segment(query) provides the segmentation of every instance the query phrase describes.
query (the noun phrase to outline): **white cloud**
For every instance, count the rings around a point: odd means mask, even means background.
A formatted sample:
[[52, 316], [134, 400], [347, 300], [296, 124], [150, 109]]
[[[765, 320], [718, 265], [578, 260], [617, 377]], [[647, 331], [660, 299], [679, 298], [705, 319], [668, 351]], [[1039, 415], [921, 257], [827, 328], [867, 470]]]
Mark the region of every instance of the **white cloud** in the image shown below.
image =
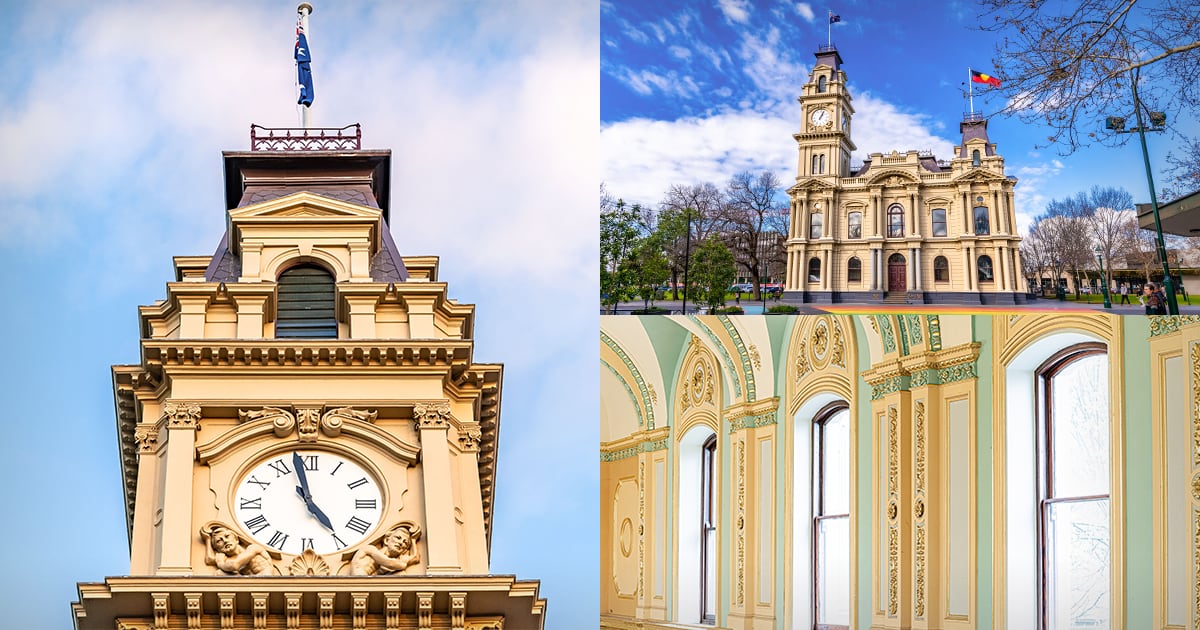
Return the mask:
[[[600, 132], [601, 172], [610, 192], [630, 203], [657, 204], [670, 185], [709, 182], [722, 186], [737, 172], [770, 170], [778, 174], [783, 182], [795, 181], [797, 150], [791, 135], [799, 130], [800, 108], [793, 103], [777, 106], [767, 111], [754, 111], [751, 103], [745, 103], [740, 110], [724, 112], [705, 117], [690, 117], [672, 121], [636, 119], [603, 125]], [[928, 117], [902, 111], [891, 103], [864, 94], [855, 98], [856, 115], [852, 124], [852, 136], [859, 149], [853, 157], [860, 159], [870, 153], [912, 150], [932, 150], [941, 159], [950, 159], [953, 143], [932, 133]]]
[[796, 14], [800, 16], [808, 22], [811, 23], [816, 19], [810, 4], [801, 2], [802, 3], [796, 3], [795, 8]]
[[717, 0], [717, 5], [729, 23], [747, 24], [749, 21], [749, 15], [750, 5], [749, 0]]
[[1018, 177], [1018, 184], [1014, 189], [1014, 204], [1016, 212], [1018, 233], [1023, 235], [1027, 233], [1035, 218], [1044, 211], [1050, 199], [1044, 192], [1044, 188], [1052, 184], [1053, 180], [1058, 177], [1065, 167], [1063, 163], [1057, 159], [1052, 159], [1048, 162], [1032, 163], [1019, 166], [1014, 174]]
[[669, 52], [675, 57], [682, 60], [687, 60], [691, 58], [692, 52], [687, 48], [680, 46], [673, 45], [669, 47]]

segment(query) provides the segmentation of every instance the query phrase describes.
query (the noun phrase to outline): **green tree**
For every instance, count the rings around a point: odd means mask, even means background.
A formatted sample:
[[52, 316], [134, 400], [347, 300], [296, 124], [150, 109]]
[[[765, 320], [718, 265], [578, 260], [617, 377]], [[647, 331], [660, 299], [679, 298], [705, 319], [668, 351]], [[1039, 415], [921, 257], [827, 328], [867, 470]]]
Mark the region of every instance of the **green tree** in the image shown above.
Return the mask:
[[669, 278], [670, 272], [667, 259], [663, 251], [661, 240], [655, 233], [639, 241], [634, 250], [632, 260], [636, 293], [643, 298], [646, 307], [657, 296], [659, 289]]
[[640, 209], [639, 205], [627, 206], [622, 199], [601, 212], [600, 277], [601, 304], [608, 307], [611, 313], [619, 302], [632, 296], [631, 290], [636, 283], [633, 255], [639, 241], [640, 229], [639, 215]]
[[736, 268], [733, 255], [727, 247], [716, 236], [710, 236], [701, 243], [694, 256], [694, 264], [690, 275], [696, 286], [698, 297], [711, 307], [715, 308], [724, 305], [726, 291], [736, 278]]

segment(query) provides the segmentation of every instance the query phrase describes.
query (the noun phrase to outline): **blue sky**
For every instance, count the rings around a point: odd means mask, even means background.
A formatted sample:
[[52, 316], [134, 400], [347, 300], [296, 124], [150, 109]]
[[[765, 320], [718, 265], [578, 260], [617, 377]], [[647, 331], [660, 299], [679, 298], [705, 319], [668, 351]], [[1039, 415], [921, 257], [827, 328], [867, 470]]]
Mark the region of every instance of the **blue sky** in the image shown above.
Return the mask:
[[[997, 34], [977, 31], [979, 8], [974, 2], [892, 2], [840, 1], [826, 4], [788, 1], [715, 0], [710, 2], [601, 0], [601, 177], [612, 196], [656, 206], [670, 185], [711, 182], [722, 188], [733, 174], [743, 171], [775, 171], [787, 187], [796, 177], [796, 144], [791, 135], [799, 131], [801, 110], [796, 100], [812, 66], [817, 47], [826, 43], [829, 10], [842, 18], [832, 26], [832, 39], [840, 53], [856, 111], [852, 137], [858, 148], [854, 162], [874, 152], [933, 150], [939, 159], [949, 159], [952, 147], [960, 142], [958, 123], [969, 107], [963, 91], [969, 68], [997, 75], [990, 65]], [[1016, 199], [1019, 225], [1024, 231], [1051, 199], [1067, 197], [1098, 184], [1126, 188], [1138, 203], [1150, 202], [1141, 153], [1134, 136], [1122, 147], [1095, 146], [1063, 157], [1055, 147], [1043, 148], [1048, 132], [1012, 118], [995, 117], [989, 121], [989, 136], [1005, 159], [1006, 173], [1019, 178]], [[1159, 189], [1166, 156], [1181, 140], [1174, 134], [1149, 134], [1148, 143]], [[1004, 105], [977, 85], [974, 109], [990, 115]], [[1200, 132], [1195, 116], [1173, 121], [1192, 136]], [[1091, 131], [1104, 134], [1102, 117], [1088, 123]]]
[[[221, 150], [246, 150], [250, 122], [276, 127], [297, 125], [292, 52], [296, 1], [166, 3], [144, 0], [97, 3], [53, 1], [5, 4], [0, 34], [0, 280], [7, 293], [0, 326], [6, 333], [5, 402], [0, 538], [9, 541], [4, 626], [35, 629], [68, 627], [76, 583], [129, 572], [109, 365], [138, 361], [137, 307], [164, 298], [174, 255], [211, 255], [224, 230]], [[441, 274], [454, 298], [477, 305], [476, 359], [505, 364], [492, 571], [540, 581], [549, 603], [548, 628], [593, 627], [598, 614], [596, 313], [598, 233], [595, 220], [600, 15], [594, 0], [549, 3], [533, 0], [516, 3], [318, 2], [309, 28], [315, 86], [314, 126], [363, 125], [364, 147], [392, 149], [392, 230], [402, 255], [441, 255]]]

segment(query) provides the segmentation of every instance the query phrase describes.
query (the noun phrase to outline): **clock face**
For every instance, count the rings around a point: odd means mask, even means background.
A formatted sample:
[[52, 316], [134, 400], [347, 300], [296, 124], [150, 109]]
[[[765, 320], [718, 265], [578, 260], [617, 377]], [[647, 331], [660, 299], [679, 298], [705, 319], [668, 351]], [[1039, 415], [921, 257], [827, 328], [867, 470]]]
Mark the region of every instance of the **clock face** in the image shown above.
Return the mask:
[[813, 126], [819, 127], [828, 125], [831, 119], [829, 111], [824, 109], [816, 109], [810, 115], [810, 120]]
[[[248, 535], [261, 544], [284, 553], [299, 554], [310, 547], [317, 554], [333, 553], [359, 543], [379, 524], [383, 508], [380, 486], [375, 477], [351, 458], [325, 450], [302, 449], [277, 454], [257, 464], [239, 481], [234, 498], [234, 508], [237, 521]], [[303, 496], [306, 483], [308, 500]]]

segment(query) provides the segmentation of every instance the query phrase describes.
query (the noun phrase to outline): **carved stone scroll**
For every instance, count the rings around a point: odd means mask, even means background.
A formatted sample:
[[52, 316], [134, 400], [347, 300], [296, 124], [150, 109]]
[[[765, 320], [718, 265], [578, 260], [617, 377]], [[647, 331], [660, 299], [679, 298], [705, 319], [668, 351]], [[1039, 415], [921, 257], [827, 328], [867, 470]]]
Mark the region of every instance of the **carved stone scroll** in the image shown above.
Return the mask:
[[[351, 419], [363, 422], [373, 423], [377, 416], [377, 411], [370, 411], [356, 410], [350, 407], [341, 407], [326, 412], [320, 422], [321, 431], [328, 437], [337, 437], [341, 432], [345, 420]], [[450, 411], [447, 404], [446, 413]]]
[[242, 423], [264, 419], [268, 419], [272, 422], [274, 433], [277, 437], [287, 437], [296, 427], [296, 419], [291, 412], [280, 408], [272, 407], [264, 407], [257, 410], [239, 410], [239, 419]]

